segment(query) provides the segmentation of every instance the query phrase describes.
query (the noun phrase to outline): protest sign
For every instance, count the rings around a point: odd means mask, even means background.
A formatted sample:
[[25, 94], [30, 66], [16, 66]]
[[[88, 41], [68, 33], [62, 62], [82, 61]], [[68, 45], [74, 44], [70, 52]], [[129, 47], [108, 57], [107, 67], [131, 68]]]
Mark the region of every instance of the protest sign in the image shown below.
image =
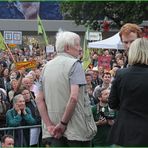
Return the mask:
[[110, 71], [108, 70], [110, 70], [110, 65], [111, 57], [109, 56], [98, 56], [98, 67], [101, 66], [106, 70]]
[[19, 70], [23, 68], [27, 69], [30, 68], [35, 68], [37, 65], [36, 61], [34, 60], [30, 61], [17, 62], [15, 63], [16, 69]]

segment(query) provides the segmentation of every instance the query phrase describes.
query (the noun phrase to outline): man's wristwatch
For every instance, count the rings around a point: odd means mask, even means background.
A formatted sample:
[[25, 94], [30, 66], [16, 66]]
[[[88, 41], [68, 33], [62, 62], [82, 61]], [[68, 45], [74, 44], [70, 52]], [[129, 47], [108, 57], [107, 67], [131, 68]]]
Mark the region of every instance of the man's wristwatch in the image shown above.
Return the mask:
[[67, 126], [68, 123], [66, 123], [62, 121], [60, 121], [61, 124], [65, 126]]

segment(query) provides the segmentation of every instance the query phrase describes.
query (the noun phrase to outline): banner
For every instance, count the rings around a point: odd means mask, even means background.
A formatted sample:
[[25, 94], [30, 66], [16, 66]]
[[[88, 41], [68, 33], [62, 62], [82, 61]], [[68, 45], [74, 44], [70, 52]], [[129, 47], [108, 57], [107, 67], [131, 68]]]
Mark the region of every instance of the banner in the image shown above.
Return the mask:
[[102, 32], [89, 32], [86, 37], [87, 40], [92, 41], [98, 41], [102, 40]]
[[5, 43], [10, 44], [16, 44], [21, 45], [22, 43], [22, 32], [20, 31], [4, 31], [4, 35]]
[[98, 56], [98, 67], [101, 66], [106, 70], [109, 71], [110, 69], [110, 65], [111, 57], [109, 56]]
[[15, 63], [16, 69], [19, 70], [23, 68], [27, 69], [30, 68], [36, 68], [37, 64], [35, 60], [31, 60], [33, 61], [29, 61], [17, 62]]
[[54, 53], [54, 46], [52, 45], [47, 45], [46, 47], [46, 51], [47, 55], [49, 53]]

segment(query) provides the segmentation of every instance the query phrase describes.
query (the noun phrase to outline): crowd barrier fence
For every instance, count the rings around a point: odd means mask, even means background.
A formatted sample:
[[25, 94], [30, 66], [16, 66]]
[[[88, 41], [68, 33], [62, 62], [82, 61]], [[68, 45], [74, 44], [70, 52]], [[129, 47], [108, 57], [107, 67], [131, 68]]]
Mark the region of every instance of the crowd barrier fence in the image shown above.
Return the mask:
[[[35, 125], [31, 126], [26, 126], [12, 127], [8, 127], [0, 128], [0, 133], [3, 133], [3, 135], [8, 134], [8, 131], [12, 131], [12, 134], [10, 134], [14, 137], [16, 131], [18, 130], [22, 131], [20, 130], [31, 129], [40, 129], [41, 131], [41, 125]], [[19, 143], [21, 143], [20, 147], [23, 147], [23, 140]], [[37, 148], [39, 146], [39, 142], [40, 142], [38, 139], [37, 144]], [[38, 135], [33, 135], [36, 136]], [[39, 137], [38, 138], [39, 140]]]

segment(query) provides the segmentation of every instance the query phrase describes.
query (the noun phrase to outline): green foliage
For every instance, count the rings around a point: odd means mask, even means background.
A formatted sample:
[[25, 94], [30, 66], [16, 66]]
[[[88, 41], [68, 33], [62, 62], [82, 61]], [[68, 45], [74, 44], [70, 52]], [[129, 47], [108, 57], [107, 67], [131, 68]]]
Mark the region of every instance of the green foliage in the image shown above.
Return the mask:
[[132, 23], [136, 23], [138, 24], [142, 22], [143, 20], [147, 20], [148, 18], [148, 2], [144, 1], [137, 0], [137, 1], [93, 1], [89, 1], [69, 2], [65, 1], [61, 2], [61, 9], [63, 13], [64, 15], [65, 13], [65, 19], [74, 19], [76, 23], [76, 24], [91, 25], [95, 22], [94, 21], [102, 20], [105, 18], [103, 17], [108, 17], [109, 20], [112, 20], [117, 27], [121, 27], [124, 24], [128, 22]]

